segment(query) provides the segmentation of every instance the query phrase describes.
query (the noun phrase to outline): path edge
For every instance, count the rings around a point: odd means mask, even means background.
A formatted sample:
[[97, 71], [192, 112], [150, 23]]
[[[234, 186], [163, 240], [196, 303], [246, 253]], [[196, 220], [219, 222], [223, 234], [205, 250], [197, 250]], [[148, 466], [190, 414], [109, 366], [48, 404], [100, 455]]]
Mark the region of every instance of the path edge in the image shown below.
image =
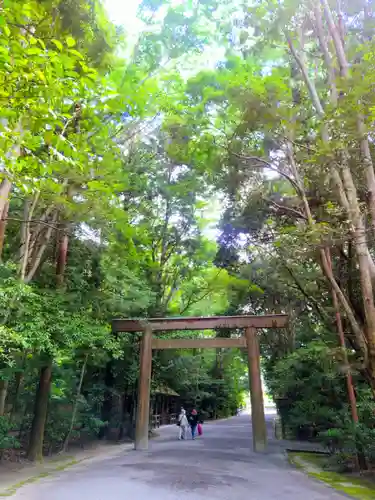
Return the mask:
[[[55, 474], [75, 467], [84, 463], [88, 465], [96, 461], [103, 461], [131, 451], [134, 449], [134, 443], [127, 443], [125, 444], [117, 445], [113, 450], [102, 450], [98, 453], [88, 451], [84, 454], [75, 456], [69, 455], [70, 460], [64, 460], [63, 456], [60, 460], [56, 460], [52, 466], [51, 462], [43, 464], [30, 465], [30, 474], [23, 479], [2, 487], [0, 484], [0, 498], [11, 497], [22, 487], [36, 482], [47, 477], [53, 476]], [[27, 472], [28, 467], [16, 472], [18, 473]]]

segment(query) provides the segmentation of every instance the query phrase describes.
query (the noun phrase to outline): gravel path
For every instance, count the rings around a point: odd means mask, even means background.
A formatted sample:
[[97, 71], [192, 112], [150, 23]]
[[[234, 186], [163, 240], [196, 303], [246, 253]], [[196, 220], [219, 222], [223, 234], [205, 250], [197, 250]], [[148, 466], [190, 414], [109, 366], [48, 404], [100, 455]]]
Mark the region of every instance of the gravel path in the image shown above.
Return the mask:
[[271, 441], [267, 452], [263, 454], [254, 454], [251, 450], [251, 432], [248, 415], [243, 415], [229, 420], [204, 424], [204, 436], [194, 441], [176, 441], [177, 431], [176, 426], [161, 429], [159, 438], [152, 441], [148, 452], [141, 453], [132, 451], [119, 456], [80, 465], [19, 489], [13, 498], [17, 500], [195, 500], [336, 500], [347, 498], [322, 484], [311, 479], [301, 472], [290, 467], [286, 460], [281, 443], [275, 440]]

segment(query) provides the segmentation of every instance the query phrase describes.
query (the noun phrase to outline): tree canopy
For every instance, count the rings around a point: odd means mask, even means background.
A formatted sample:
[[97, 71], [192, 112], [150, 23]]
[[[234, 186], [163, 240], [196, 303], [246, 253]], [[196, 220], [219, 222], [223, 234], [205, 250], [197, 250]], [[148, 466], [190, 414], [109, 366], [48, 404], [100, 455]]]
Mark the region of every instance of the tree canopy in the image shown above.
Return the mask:
[[[374, 426], [372, 409], [375, 387], [375, 254], [374, 91], [374, 2], [319, 2], [210, 0], [180, 3], [144, 0], [137, 11], [143, 27], [134, 42], [124, 28], [113, 24], [100, 0], [4, 0], [0, 6], [0, 330], [0, 448], [21, 447], [32, 460], [87, 433], [106, 435], [115, 426], [120, 436], [133, 433], [138, 373], [138, 338], [131, 335], [113, 336], [109, 325], [113, 317], [133, 317], [289, 313], [290, 323], [286, 330], [261, 332], [262, 361], [267, 385], [290, 436], [316, 435], [343, 450], [361, 449], [367, 460], [372, 460], [372, 448], [366, 444]], [[210, 417], [234, 414], [247, 389], [246, 362], [240, 350], [215, 352], [162, 352], [154, 355], [153, 391], [165, 386], [187, 406], [198, 405]], [[347, 397], [350, 384], [354, 384], [356, 401]]]

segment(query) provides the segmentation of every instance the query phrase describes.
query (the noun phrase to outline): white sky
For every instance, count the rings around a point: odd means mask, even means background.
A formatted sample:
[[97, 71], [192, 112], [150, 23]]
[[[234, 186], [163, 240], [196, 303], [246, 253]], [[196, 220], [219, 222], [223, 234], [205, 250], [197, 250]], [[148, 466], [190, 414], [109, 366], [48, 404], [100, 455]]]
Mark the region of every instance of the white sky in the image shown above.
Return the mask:
[[108, 14], [110, 18], [114, 23], [119, 25], [123, 25], [128, 33], [137, 34], [142, 26], [141, 21], [137, 19], [136, 15], [138, 7], [142, 0], [104, 0], [104, 4], [107, 10]]

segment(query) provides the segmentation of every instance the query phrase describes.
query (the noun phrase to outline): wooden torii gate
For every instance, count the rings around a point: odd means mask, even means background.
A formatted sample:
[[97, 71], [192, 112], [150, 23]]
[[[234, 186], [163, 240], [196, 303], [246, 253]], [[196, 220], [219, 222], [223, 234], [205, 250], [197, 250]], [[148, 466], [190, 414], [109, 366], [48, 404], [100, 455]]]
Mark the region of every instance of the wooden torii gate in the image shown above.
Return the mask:
[[[155, 318], [139, 320], [123, 319], [116, 319], [112, 321], [112, 332], [143, 332], [140, 353], [140, 371], [136, 427], [135, 450], [148, 450], [148, 443], [151, 375], [152, 371], [152, 350], [159, 349], [212, 348], [226, 348], [230, 347], [247, 348], [248, 356], [252, 415], [253, 447], [254, 451], [262, 451], [266, 448], [267, 438], [260, 369], [260, 358], [257, 328], [284, 328], [287, 324], [288, 316], [280, 313], [275, 315], [251, 316], [250, 315], [236, 316], [163, 318]], [[230, 338], [162, 339], [153, 337], [153, 332], [177, 330], [212, 330], [214, 329], [244, 329], [245, 335], [240, 337]]]

